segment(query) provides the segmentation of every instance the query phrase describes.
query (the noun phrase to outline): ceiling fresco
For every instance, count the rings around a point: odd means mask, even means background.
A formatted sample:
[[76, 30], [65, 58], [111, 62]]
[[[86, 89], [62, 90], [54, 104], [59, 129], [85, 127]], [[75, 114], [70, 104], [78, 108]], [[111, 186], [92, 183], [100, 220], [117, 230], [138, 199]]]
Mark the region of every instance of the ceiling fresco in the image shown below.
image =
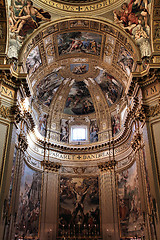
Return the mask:
[[110, 106], [115, 103], [115, 102], [121, 98], [123, 89], [122, 85], [112, 76], [105, 71], [101, 69], [99, 74], [95, 79], [95, 81], [98, 83], [102, 90], [104, 94], [108, 104]]
[[54, 62], [55, 58], [55, 53], [53, 44], [53, 40], [51, 35], [50, 35], [44, 39], [44, 45], [47, 61], [47, 63], [50, 64]]
[[28, 75], [31, 76], [31, 73], [32, 75], [41, 64], [42, 66], [42, 62], [40, 54], [39, 47], [37, 46], [33, 49], [32, 50], [28, 56], [26, 62], [26, 66]]
[[75, 82], [70, 90], [69, 94], [67, 98], [64, 110], [64, 113], [72, 115], [76, 115], [89, 114], [94, 112], [95, 111], [94, 106], [92, 101], [91, 96], [88, 89], [86, 85], [83, 81], [79, 81], [81, 82]]
[[[23, 60], [24, 72], [27, 72], [33, 89], [32, 104], [32, 109], [36, 119], [37, 127], [42, 136], [45, 136], [46, 130], [46, 122], [49, 117], [52, 128], [52, 132], [51, 136], [52, 140], [68, 143], [68, 133], [61, 132], [61, 118], [70, 125], [70, 116], [73, 122], [79, 124], [79, 118], [84, 118], [82, 121], [83, 123], [86, 116], [90, 124], [93, 119], [98, 123], [92, 129], [90, 133], [90, 142], [102, 141], [100, 140], [106, 137], [101, 135], [106, 131], [108, 126], [113, 125], [114, 130], [113, 134], [116, 135], [120, 133], [120, 115], [113, 114], [116, 110], [118, 104], [121, 104], [130, 74], [135, 70], [135, 60], [139, 57], [138, 52], [131, 39], [126, 37], [123, 32], [115, 28], [111, 25], [87, 20], [75, 19], [53, 24], [45, 28], [31, 39], [23, 52]], [[112, 119], [112, 123], [108, 124], [108, 114], [112, 114]]]
[[100, 55], [101, 46], [102, 40], [102, 36], [98, 34], [89, 32], [69, 32], [71, 33], [67, 33], [61, 34], [57, 36], [58, 44], [58, 51], [59, 55], [63, 55], [69, 53], [85, 53], [89, 54]]
[[34, 97], [35, 100], [38, 100], [38, 103], [39, 105], [42, 104], [49, 107], [56, 92], [58, 88], [62, 82], [64, 78], [61, 76], [56, 72], [53, 72], [47, 76], [40, 82], [36, 85]]
[[[100, 65], [103, 61], [105, 64], [104, 68], [108, 67], [107, 68], [109, 72], [116, 72], [118, 71], [118, 75], [122, 80], [129, 76], [134, 69], [134, 63], [133, 59], [135, 59], [139, 56], [137, 51], [134, 47], [133, 43], [117, 30], [110, 26], [102, 24], [95, 25], [96, 30], [92, 31], [94, 25], [94, 21], [88, 21], [88, 31], [79, 31], [80, 24], [76, 26], [74, 32], [72, 31], [61, 33], [63, 28], [65, 29], [66, 27], [70, 29], [72, 25], [72, 21], [66, 21], [62, 26], [61, 23], [53, 25], [44, 30], [33, 38], [28, 44], [28, 46], [23, 55], [24, 59], [23, 63], [27, 58], [27, 65], [30, 64], [28, 60], [32, 54], [35, 64], [38, 58], [41, 62], [34, 65], [39, 64], [39, 67], [29, 67], [32, 69], [26, 71], [31, 73], [30, 80], [31, 82], [37, 79], [41, 80], [55, 68], [59, 66], [63, 68], [68, 67], [67, 72], [72, 75], [65, 76], [75, 78], [76, 76], [88, 73], [85, 77], [89, 77], [93, 75], [94, 69], [89, 68], [88, 63], [91, 62], [90, 66], [96, 65]], [[83, 61], [77, 62], [72, 61], [69, 65], [70, 59], [79, 59], [89, 59], [89, 62], [84, 65]], [[71, 64], [82, 64], [82, 66], [75, 66]], [[38, 48], [40, 53], [38, 57]], [[72, 70], [69, 73], [68, 69]], [[38, 47], [34, 48], [36, 44]], [[36, 56], [32, 53], [35, 52]], [[78, 20], [79, 23], [82, 20]], [[124, 77], [121, 77], [122, 73]], [[116, 78], [117, 73], [115, 75]]]
[[132, 71], [133, 66], [133, 62], [134, 62], [133, 58], [130, 53], [126, 50], [124, 46], [121, 46], [119, 51], [118, 58], [118, 62], [117, 60], [118, 65], [127, 73], [128, 77]]
[[[33, 89], [33, 93], [32, 100], [34, 112], [39, 123], [38, 129], [44, 137], [46, 124], [46, 116], [52, 115], [51, 123], [55, 125], [54, 131], [59, 131], [60, 118], [69, 121], [68, 118], [71, 114], [75, 119], [84, 115], [97, 121], [97, 129], [91, 134], [97, 136], [91, 142], [96, 141], [98, 135], [97, 131], [105, 130], [108, 125], [107, 115], [109, 111], [114, 112], [117, 106], [122, 100], [130, 75], [134, 71], [136, 66], [135, 62], [140, 59], [140, 56], [146, 58], [150, 56], [150, 46], [149, 21], [149, 3], [144, 4], [144, 2], [131, 4], [129, 1], [113, 10], [108, 14], [110, 22], [106, 22], [87, 18], [71, 18], [67, 20], [52, 22], [53, 14], [48, 12], [45, 8], [42, 10], [36, 6], [36, 2], [32, 3], [31, 1], [24, 2], [21, 0], [12, 0], [9, 5], [10, 18], [9, 22], [10, 26], [9, 35], [10, 35], [9, 52], [10, 56], [18, 57], [19, 51], [21, 54], [19, 58], [23, 65], [24, 72], [28, 73], [29, 80]], [[119, 132], [119, 115], [113, 118], [115, 136]], [[22, 44], [31, 35], [26, 46], [21, 48]], [[28, 17], [27, 21], [24, 19], [26, 12]], [[58, 134], [55, 139], [60, 139]], [[29, 13], [27, 9], [31, 9]], [[138, 8], [138, 13], [135, 12]], [[137, 49], [134, 44], [137, 44]]]
[[[151, 56], [150, 35], [150, 24], [151, 4], [151, 0], [147, 1], [144, 0], [140, 1], [131, 1], [120, 1], [114, 8], [114, 4], [110, 11], [103, 14], [104, 17], [116, 25], [120, 29], [124, 30], [131, 35], [135, 43], [140, 49], [142, 59]], [[8, 53], [9, 57], [14, 57], [18, 58], [18, 53], [25, 39], [36, 29], [55, 18], [53, 13], [46, 10], [44, 4], [44, 9], [37, 7], [36, 2], [21, 0], [8, 0], [9, 12], [9, 49]], [[83, 52], [98, 55], [101, 47], [101, 37], [96, 36], [97, 33], [91, 33], [80, 30], [79, 32], [68, 32], [58, 35], [58, 51], [60, 55], [67, 53]], [[79, 20], [71, 20], [68, 22], [62, 22], [55, 25], [53, 31], [53, 27], [48, 28], [49, 32], [57, 31], [67, 29], [72, 29], [78, 27], [82, 29], [98, 30], [99, 26], [104, 33], [108, 31], [110, 35], [117, 35], [117, 32], [115, 28], [96, 22], [83, 19]], [[119, 1], [114, 1], [98, 1], [97, 5], [100, 4], [105, 7]], [[63, 2], [67, 4], [67, 1], [61, 1], [60, 5], [53, 2], [52, 8], [58, 6], [63, 10]], [[78, 4], [89, 4], [89, 1], [72, 1]], [[53, 55], [54, 49], [48, 48], [48, 55]], [[108, 44], [108, 52], [112, 52]], [[94, 0], [90, 2], [94, 4]], [[88, 39], [88, 43], [84, 42]], [[92, 10], [97, 10], [92, 7]], [[67, 12], [70, 12], [69, 8]], [[49, 62], [54, 60], [48, 60]]]
[[89, 69], [89, 64], [85, 64], [87, 63], [83, 64], [70, 64], [70, 68], [71, 72], [78, 75], [87, 73]]

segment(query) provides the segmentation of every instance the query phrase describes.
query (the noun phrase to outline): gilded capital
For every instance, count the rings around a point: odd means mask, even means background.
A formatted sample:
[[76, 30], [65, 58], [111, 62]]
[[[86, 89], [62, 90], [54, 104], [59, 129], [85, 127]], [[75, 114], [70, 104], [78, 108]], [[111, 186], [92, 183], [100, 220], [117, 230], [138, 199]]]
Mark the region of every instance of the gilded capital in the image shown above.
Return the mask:
[[100, 170], [102, 172], [110, 170], [113, 170], [115, 167], [117, 163], [115, 160], [109, 160], [109, 161], [102, 163], [98, 164], [98, 167]]
[[45, 170], [53, 172], [58, 172], [61, 166], [61, 164], [47, 161], [44, 161], [41, 163], [44, 169]]

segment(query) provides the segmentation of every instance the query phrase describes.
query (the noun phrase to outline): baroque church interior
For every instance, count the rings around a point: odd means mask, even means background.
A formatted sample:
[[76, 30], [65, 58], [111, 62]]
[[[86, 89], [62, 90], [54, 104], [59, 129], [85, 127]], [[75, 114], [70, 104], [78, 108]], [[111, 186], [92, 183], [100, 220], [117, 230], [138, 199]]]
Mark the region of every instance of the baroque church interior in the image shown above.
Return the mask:
[[47, 240], [112, 240], [133, 239], [160, 240], [160, 122], [160, 0], [28, 0], [0, 0], [0, 240], [18, 240], [22, 239]]

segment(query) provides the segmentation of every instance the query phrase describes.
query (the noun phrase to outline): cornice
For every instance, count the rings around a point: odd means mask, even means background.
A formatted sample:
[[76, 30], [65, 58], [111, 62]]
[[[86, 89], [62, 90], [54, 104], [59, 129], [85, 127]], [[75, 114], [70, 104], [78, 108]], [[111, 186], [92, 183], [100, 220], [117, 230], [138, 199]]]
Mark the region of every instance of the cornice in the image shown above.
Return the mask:
[[4, 82], [5, 84], [6, 85], [13, 88], [17, 90], [22, 85], [25, 91], [26, 96], [29, 97], [31, 95], [28, 84], [26, 78], [27, 80], [27, 74], [25, 73], [18, 73], [13, 70], [12, 65], [0, 65], [0, 80]]
[[148, 70], [146, 70], [142, 72], [133, 72], [132, 75], [133, 76], [130, 86], [128, 90], [128, 95], [130, 96], [132, 95], [136, 84], [137, 84], [141, 87], [144, 87], [149, 85], [153, 83], [157, 80], [160, 81], [160, 65], [158, 65], [150, 64]]

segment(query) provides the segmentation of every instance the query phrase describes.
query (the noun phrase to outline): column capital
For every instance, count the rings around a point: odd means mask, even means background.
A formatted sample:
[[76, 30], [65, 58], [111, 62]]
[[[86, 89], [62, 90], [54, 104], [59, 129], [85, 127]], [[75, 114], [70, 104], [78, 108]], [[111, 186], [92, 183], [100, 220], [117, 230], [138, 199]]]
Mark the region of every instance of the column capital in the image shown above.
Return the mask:
[[145, 108], [145, 113], [147, 118], [152, 117], [154, 117], [158, 115], [159, 113], [160, 115], [160, 101], [159, 99], [159, 103], [153, 106], [149, 106], [151, 107], [147, 106], [143, 107]]
[[24, 151], [26, 151], [26, 150], [28, 147], [27, 139], [25, 135], [22, 133], [21, 132], [18, 136], [19, 148], [20, 148]]
[[115, 167], [117, 163], [115, 160], [109, 160], [109, 161], [102, 163], [98, 164], [98, 167], [102, 173], [103, 172], [110, 170], [113, 170]]
[[141, 147], [141, 143], [142, 137], [141, 133], [137, 132], [133, 135], [133, 137], [131, 143], [131, 147], [132, 147], [134, 151], [138, 148]]
[[54, 172], [58, 172], [61, 167], [61, 164], [53, 162], [48, 161], [44, 161], [41, 163], [44, 169], [44, 170]]

